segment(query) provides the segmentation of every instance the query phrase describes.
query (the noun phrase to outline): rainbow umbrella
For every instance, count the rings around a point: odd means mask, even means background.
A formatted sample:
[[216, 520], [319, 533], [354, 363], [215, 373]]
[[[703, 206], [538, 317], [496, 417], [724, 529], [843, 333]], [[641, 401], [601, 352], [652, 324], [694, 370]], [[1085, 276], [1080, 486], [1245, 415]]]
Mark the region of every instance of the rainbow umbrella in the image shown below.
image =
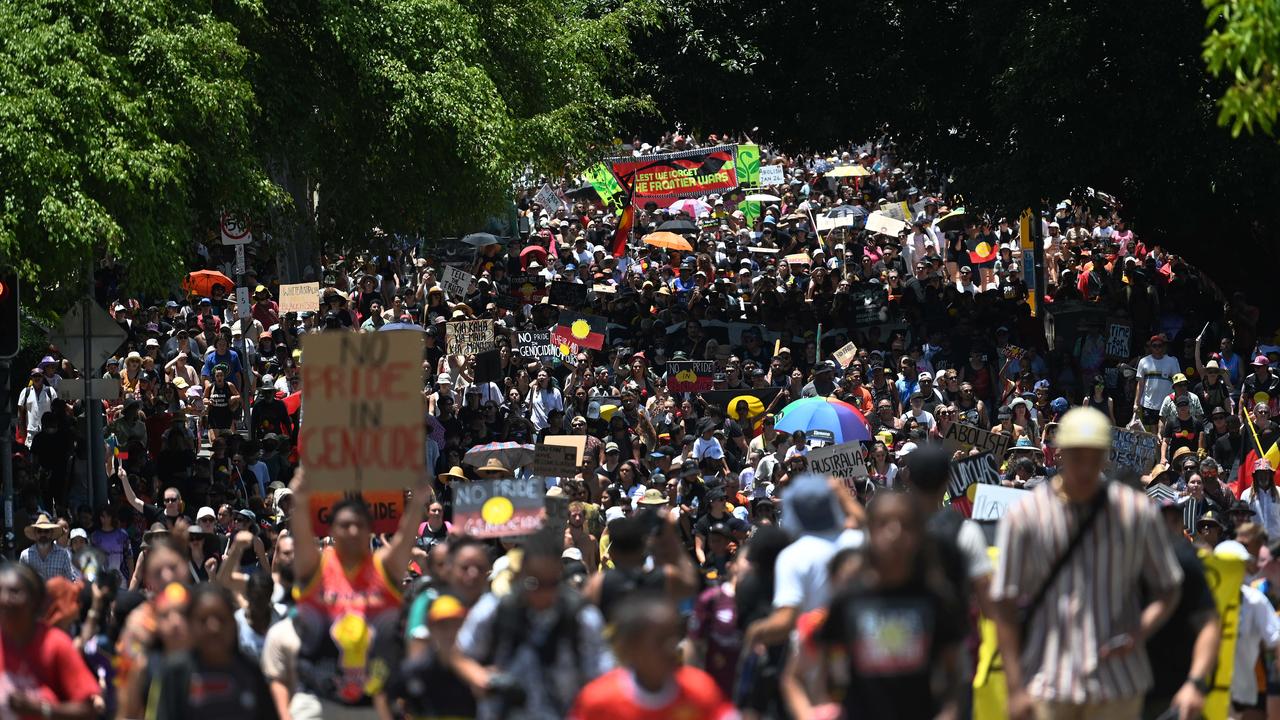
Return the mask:
[[842, 401], [825, 397], [812, 397], [799, 399], [787, 405], [778, 416], [775, 425], [777, 431], [788, 432], [803, 431], [808, 435], [817, 433], [823, 436], [830, 435], [831, 442], [835, 444], [853, 441], [871, 441], [871, 433], [865, 417], [854, 406]]

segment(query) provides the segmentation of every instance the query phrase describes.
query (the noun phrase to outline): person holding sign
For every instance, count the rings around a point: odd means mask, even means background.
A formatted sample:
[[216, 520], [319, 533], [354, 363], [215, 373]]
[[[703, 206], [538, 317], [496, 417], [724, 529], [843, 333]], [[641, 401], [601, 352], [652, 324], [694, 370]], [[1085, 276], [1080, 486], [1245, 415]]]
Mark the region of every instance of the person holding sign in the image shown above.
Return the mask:
[[360, 496], [345, 499], [318, 515], [328, 519], [332, 543], [320, 549], [315, 542], [309, 490], [305, 478], [305, 469], [299, 468], [290, 485], [298, 510], [290, 519], [290, 532], [296, 539], [294, 563], [297, 616], [294, 621], [301, 641], [297, 662], [298, 688], [290, 707], [294, 720], [342, 718], [379, 718], [375, 706], [390, 671], [384, 652], [395, 639], [401, 596], [398, 582], [406, 574], [429, 489], [417, 488], [408, 502], [392, 541], [375, 552], [370, 549], [373, 518]]

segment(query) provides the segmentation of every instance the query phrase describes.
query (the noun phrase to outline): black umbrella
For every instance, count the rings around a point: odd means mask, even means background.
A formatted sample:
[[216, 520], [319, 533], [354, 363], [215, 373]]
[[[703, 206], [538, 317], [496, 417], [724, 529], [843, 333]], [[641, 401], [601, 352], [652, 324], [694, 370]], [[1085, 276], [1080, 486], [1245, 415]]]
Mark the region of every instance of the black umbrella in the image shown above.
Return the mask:
[[658, 226], [657, 230], [676, 232], [695, 232], [699, 229], [697, 225], [690, 221], [682, 219], [673, 219], [665, 222]]
[[826, 213], [826, 217], [830, 218], [853, 217], [865, 217], [868, 213], [864, 207], [853, 205], [841, 205], [831, 209]]
[[478, 233], [473, 233], [468, 235], [463, 238], [462, 242], [477, 247], [483, 247], [491, 245], [498, 245], [502, 243], [496, 236], [490, 233], [482, 232]]

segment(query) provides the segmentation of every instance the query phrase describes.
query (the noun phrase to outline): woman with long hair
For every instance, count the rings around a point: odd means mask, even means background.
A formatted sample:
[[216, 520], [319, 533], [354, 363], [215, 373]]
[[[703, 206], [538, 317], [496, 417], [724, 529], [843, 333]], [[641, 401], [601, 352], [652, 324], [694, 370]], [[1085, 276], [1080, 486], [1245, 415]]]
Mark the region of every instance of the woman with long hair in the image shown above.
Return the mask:
[[882, 441], [878, 441], [873, 444], [868, 460], [867, 467], [869, 479], [881, 487], [890, 488], [894, 486], [899, 469], [890, 456], [886, 444]]

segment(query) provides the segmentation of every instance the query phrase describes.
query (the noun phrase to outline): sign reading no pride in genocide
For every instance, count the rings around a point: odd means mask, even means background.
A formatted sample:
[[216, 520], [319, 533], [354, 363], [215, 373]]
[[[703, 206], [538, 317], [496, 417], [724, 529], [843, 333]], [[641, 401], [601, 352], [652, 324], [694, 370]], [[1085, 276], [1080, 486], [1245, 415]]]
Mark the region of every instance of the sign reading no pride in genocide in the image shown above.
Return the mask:
[[494, 324], [492, 319], [480, 320], [449, 322], [446, 327], [447, 339], [447, 352], [452, 355], [458, 354], [475, 355], [491, 350], [494, 346]]
[[317, 311], [319, 307], [319, 282], [314, 282], [284, 285], [280, 286], [280, 313], [296, 312]]
[[534, 359], [549, 358], [557, 356], [557, 350], [551, 343], [551, 331], [546, 329], [541, 331], [525, 331], [517, 332], [516, 337], [517, 342], [516, 347], [517, 353], [520, 357]]
[[305, 336], [302, 401], [306, 419], [299, 436], [299, 453], [312, 493], [310, 510], [317, 534], [328, 535], [329, 510], [349, 493], [360, 494], [374, 515], [374, 532], [395, 532], [404, 508], [403, 489], [415, 487], [424, 474], [423, 399], [421, 393], [422, 334], [411, 330], [373, 333], [324, 333]]
[[460, 528], [462, 533], [480, 538], [495, 538], [530, 534], [541, 528], [546, 482], [540, 476], [520, 479], [499, 479], [454, 484], [454, 526]]
[[809, 470], [816, 473], [833, 476], [843, 481], [847, 489], [856, 490], [856, 482], [868, 477], [863, 446], [858, 440], [809, 450], [808, 457]]
[[1128, 430], [1112, 427], [1112, 444], [1110, 459], [1113, 466], [1131, 468], [1142, 474], [1149, 472], [1155, 464], [1159, 450], [1159, 438], [1155, 435], [1145, 432]]
[[695, 360], [693, 361], [668, 361], [666, 365], [667, 375], [667, 387], [670, 392], [705, 392], [713, 388], [715, 362], [711, 360]]
[[1000, 433], [993, 433], [974, 426], [953, 422], [946, 432], [943, 439], [946, 450], [953, 453], [957, 451], [968, 451], [973, 448], [977, 448], [981, 452], [989, 452], [998, 458], [1003, 458], [1009, 446], [1010, 437]]

